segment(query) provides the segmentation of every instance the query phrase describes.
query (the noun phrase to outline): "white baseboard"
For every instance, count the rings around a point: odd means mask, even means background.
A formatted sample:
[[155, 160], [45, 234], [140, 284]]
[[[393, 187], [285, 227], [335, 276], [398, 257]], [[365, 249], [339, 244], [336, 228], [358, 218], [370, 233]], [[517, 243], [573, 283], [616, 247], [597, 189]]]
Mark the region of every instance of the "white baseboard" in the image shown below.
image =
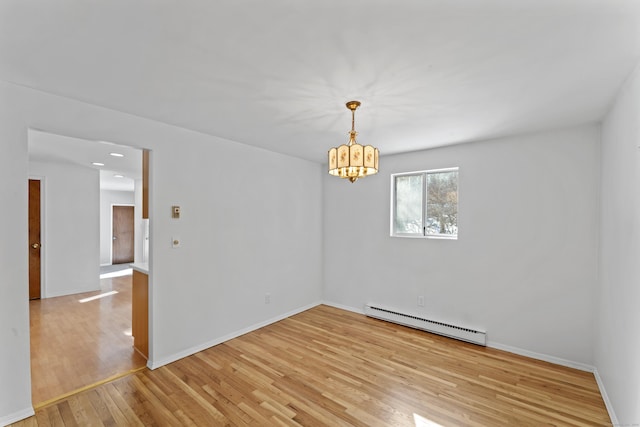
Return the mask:
[[603, 382], [598, 372], [597, 367], [594, 371], [594, 375], [599, 389], [607, 410], [613, 426], [621, 425], [618, 420], [613, 407], [612, 403], [609, 398], [607, 393]]
[[322, 304], [325, 305], [344, 310], [353, 312], [364, 315], [364, 307], [360, 309], [331, 302], [327, 301], [323, 301]]
[[7, 426], [18, 421], [25, 419], [34, 415], [35, 413], [33, 408], [29, 407], [20, 411], [4, 416], [0, 418], [0, 426]]
[[316, 302], [264, 321], [250, 326], [204, 343], [184, 350], [158, 360], [148, 360], [147, 367], [152, 370], [199, 352], [232, 339], [261, 328], [312, 308], [321, 304], [321, 302]]
[[561, 358], [531, 351], [495, 342], [491, 341], [487, 341], [487, 347], [505, 351], [527, 357], [555, 364], [588, 372], [594, 372], [596, 368], [591, 365], [585, 364], [580, 362], [576, 362]]
[[[487, 343], [487, 347], [493, 348], [528, 357], [539, 360], [588, 372], [594, 372], [596, 367], [586, 364], [572, 361], [544, 354], [538, 353], [523, 349], [495, 342], [489, 341]], [[323, 301], [323, 304], [337, 308], [361, 314], [364, 314], [364, 310], [327, 301]]]

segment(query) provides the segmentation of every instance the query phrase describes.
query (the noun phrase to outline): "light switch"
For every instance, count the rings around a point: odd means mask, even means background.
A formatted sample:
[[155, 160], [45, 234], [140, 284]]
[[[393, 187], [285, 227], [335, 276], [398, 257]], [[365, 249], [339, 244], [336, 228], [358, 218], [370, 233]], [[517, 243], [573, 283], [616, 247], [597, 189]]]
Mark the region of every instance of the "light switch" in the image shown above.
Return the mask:
[[181, 242], [179, 237], [172, 237], [172, 248], [179, 248], [181, 246]]
[[181, 218], [180, 217], [181, 210], [180, 206], [179, 206], [176, 205], [172, 206], [172, 218], [177, 219]]

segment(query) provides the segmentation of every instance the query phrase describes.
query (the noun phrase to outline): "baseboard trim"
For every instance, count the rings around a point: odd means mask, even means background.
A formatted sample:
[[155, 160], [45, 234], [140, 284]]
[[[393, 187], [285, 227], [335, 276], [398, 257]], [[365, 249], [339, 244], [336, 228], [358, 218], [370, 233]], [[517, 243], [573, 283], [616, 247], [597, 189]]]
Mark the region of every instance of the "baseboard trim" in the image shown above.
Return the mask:
[[7, 426], [11, 424], [35, 415], [34, 409], [30, 407], [31, 408], [26, 408], [20, 411], [4, 416], [0, 420], [0, 426]]
[[505, 351], [534, 359], [552, 363], [558, 365], [593, 373], [595, 370], [594, 366], [561, 358], [541, 353], [531, 351], [499, 343], [491, 341], [487, 341], [487, 347]]
[[258, 323], [215, 339], [196, 346], [191, 347], [182, 351], [163, 358], [158, 360], [148, 360], [147, 367], [152, 370], [168, 364], [199, 352], [232, 339], [282, 320], [322, 304], [321, 302], [315, 302], [283, 314]]
[[322, 304], [325, 305], [344, 310], [364, 315], [364, 307], [360, 309], [359, 309], [352, 307], [327, 301], [323, 301]]
[[599, 389], [602, 397], [604, 401], [605, 405], [613, 426], [621, 425], [617, 418], [611, 401], [607, 393], [604, 384], [596, 367], [593, 372]]
[[[491, 341], [487, 341], [487, 347], [505, 351], [534, 359], [540, 360], [567, 367], [593, 373], [595, 371], [595, 367], [587, 364], [572, 361], [560, 358], [515, 347]], [[364, 309], [359, 309], [352, 307], [327, 301], [323, 301], [323, 304], [337, 308], [365, 315], [364, 314]]]

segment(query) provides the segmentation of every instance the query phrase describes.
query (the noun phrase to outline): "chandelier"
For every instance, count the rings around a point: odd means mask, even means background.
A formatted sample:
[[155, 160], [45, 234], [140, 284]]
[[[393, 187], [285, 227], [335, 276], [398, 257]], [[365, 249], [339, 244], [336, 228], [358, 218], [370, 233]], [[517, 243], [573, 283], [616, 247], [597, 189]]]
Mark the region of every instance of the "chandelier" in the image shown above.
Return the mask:
[[345, 106], [352, 112], [352, 126], [348, 143], [330, 149], [328, 153], [329, 165], [329, 174], [335, 176], [347, 179], [353, 183], [359, 178], [378, 173], [378, 166], [379, 150], [370, 145], [362, 146], [356, 142], [356, 137], [357, 133], [354, 128], [355, 114], [355, 110], [362, 104], [358, 101], [348, 101]]

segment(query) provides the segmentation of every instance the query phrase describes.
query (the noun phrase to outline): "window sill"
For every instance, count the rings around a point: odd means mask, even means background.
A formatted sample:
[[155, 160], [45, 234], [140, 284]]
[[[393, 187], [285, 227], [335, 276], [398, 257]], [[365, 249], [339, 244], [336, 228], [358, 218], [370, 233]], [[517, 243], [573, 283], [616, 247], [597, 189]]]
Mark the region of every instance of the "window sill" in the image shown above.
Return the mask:
[[445, 235], [420, 235], [400, 234], [391, 234], [390, 237], [404, 238], [417, 239], [423, 239], [446, 240], [457, 240], [458, 236], [457, 235], [453, 236]]

